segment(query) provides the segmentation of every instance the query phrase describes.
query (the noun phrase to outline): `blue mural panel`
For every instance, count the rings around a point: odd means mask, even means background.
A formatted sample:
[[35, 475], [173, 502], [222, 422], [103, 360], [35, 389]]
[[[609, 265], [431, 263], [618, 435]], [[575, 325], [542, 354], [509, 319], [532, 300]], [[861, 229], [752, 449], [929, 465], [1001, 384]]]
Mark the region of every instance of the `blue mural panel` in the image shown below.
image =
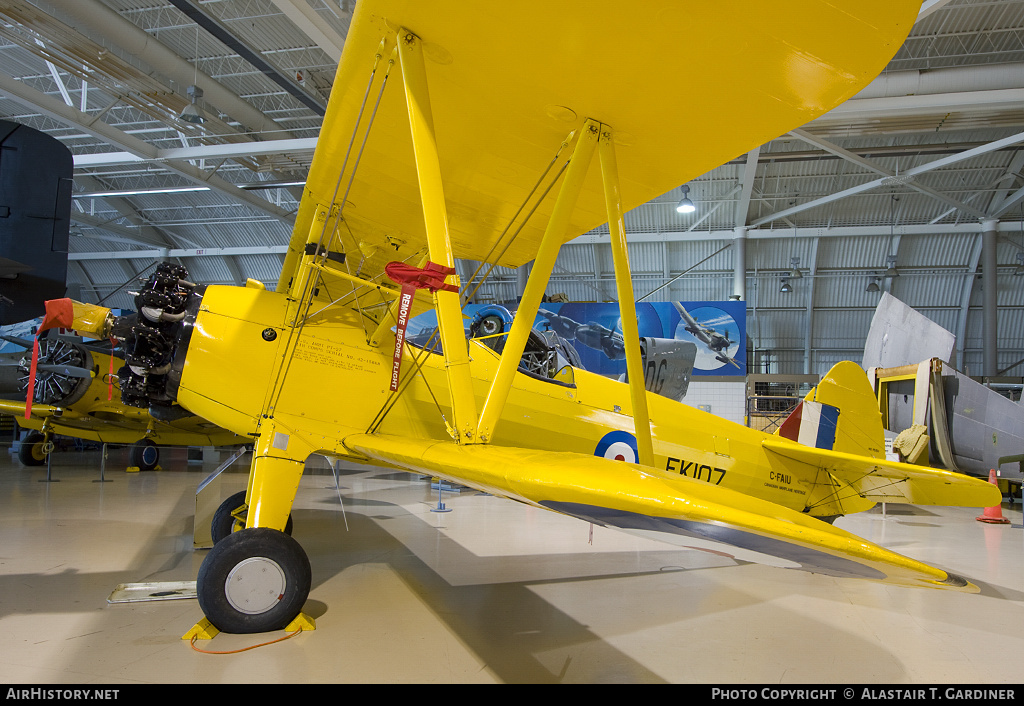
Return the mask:
[[[694, 376], [733, 376], [742, 377], [746, 375], [746, 303], [740, 301], [667, 302], [639, 303], [635, 305], [640, 336], [688, 341], [696, 344], [697, 352], [693, 372]], [[614, 303], [542, 303], [534, 322], [534, 328], [540, 331], [554, 331], [575, 348], [584, 369], [608, 376], [618, 377], [626, 372], [625, 353], [618, 305]], [[429, 311], [413, 319], [409, 324], [408, 335], [413, 342], [428, 337], [437, 324], [435, 312]], [[470, 305], [464, 308], [466, 329], [477, 312], [489, 305]]]
[[[732, 301], [720, 302], [661, 302], [636, 304], [639, 336], [692, 341], [698, 346], [693, 372], [694, 376], [746, 376], [745, 303]], [[625, 374], [625, 358], [621, 332], [621, 321], [618, 305], [614, 303], [543, 303], [533, 326], [540, 330], [552, 329], [574, 344], [585, 369], [611, 376]]]

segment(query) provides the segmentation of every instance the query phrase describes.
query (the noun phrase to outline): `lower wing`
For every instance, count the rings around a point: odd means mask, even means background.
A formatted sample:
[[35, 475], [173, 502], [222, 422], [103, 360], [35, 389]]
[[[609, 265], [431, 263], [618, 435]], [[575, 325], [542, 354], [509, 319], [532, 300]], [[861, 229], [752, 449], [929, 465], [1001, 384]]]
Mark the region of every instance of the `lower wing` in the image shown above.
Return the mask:
[[586, 455], [484, 445], [459, 446], [449, 442], [376, 435], [357, 435], [345, 438], [345, 446], [369, 460], [411, 471], [453, 479], [477, 489], [598, 524], [684, 546], [710, 551], [743, 560], [840, 577], [866, 578], [894, 583], [975, 592], [977, 587], [960, 577], [890, 551], [805, 514], [722, 487], [628, 463]]

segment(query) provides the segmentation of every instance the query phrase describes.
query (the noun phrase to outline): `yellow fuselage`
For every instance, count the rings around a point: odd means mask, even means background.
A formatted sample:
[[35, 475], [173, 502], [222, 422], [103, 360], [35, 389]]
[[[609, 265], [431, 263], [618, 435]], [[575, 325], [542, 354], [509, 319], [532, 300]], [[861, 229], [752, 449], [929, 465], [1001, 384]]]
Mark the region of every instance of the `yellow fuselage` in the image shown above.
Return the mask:
[[[288, 296], [261, 289], [214, 286], [207, 288], [193, 326], [177, 395], [179, 405], [240, 435], [256, 436], [270, 419], [276, 433], [286, 433], [291, 441], [286, 454], [298, 461], [313, 453], [363, 460], [344, 447], [345, 436], [367, 433], [386, 407], [391, 407], [375, 428], [384, 434], [425, 439], [449, 439], [450, 408], [443, 357], [406, 346], [401, 374], [403, 382], [414, 377], [395, 403], [389, 390], [393, 337], [376, 348], [366, 342], [376, 325], [367, 320], [365, 329], [357, 311], [334, 306], [297, 327], [290, 326]], [[656, 467], [800, 510], [807, 506], [814, 478], [798, 464], [783, 463], [761, 450], [764, 434], [657, 395], [648, 394]], [[493, 445], [594, 454], [604, 435], [618, 429], [634, 434], [628, 384], [576, 369], [572, 385], [517, 374], [493, 441]], [[469, 342], [474, 391], [482, 404], [497, 368], [498, 354], [478, 341]]]

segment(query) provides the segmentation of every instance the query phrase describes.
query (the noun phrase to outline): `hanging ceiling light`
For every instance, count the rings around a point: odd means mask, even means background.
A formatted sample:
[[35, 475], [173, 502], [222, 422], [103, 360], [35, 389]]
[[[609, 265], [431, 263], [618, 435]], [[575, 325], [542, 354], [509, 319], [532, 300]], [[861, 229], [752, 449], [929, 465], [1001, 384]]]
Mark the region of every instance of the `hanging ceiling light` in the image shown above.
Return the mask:
[[681, 187], [683, 198], [678, 203], [676, 208], [677, 212], [685, 214], [694, 212], [696, 208], [694, 204], [688, 196], [690, 187], [686, 184]]
[[789, 278], [784, 276], [782, 279], [782, 283], [780, 288], [780, 292], [784, 293], [788, 293], [792, 291], [792, 287], [789, 282]]
[[891, 255], [887, 257], [887, 268], [883, 276], [887, 278], [893, 278], [899, 276], [899, 272], [896, 267], [896, 256]]
[[[889, 244], [887, 244], [887, 251], [891, 246], [896, 237], [894, 232], [896, 219], [895, 206], [899, 199], [891, 193], [890, 198], [890, 231]], [[887, 255], [887, 268], [883, 275], [886, 278], [894, 278], [899, 276], [899, 272], [896, 268], [896, 255]]]
[[194, 83], [187, 88], [187, 94], [190, 100], [190, 104], [185, 107], [178, 117], [182, 121], [198, 125], [204, 123], [206, 119], [196, 104], [199, 98], [203, 97], [203, 90], [196, 85], [198, 81], [199, 41], [199, 26], [197, 23], [196, 32], [194, 62]]
[[185, 107], [181, 114], [178, 116], [180, 120], [195, 124], [200, 124], [204, 123], [206, 119], [196, 104], [199, 98], [203, 97], [203, 90], [196, 85], [190, 85], [187, 90], [188, 95], [191, 99], [191, 103]]
[[791, 265], [790, 278], [797, 279], [802, 278], [802, 273], [799, 267], [800, 258], [795, 256], [791, 258]]
[[1024, 252], [1016, 254], [1017, 264], [1013, 273], [1014, 276], [1024, 276]]
[[879, 277], [875, 276], [872, 276], [867, 286], [865, 291], [871, 293], [876, 293], [880, 291], [880, 288], [878, 284]]

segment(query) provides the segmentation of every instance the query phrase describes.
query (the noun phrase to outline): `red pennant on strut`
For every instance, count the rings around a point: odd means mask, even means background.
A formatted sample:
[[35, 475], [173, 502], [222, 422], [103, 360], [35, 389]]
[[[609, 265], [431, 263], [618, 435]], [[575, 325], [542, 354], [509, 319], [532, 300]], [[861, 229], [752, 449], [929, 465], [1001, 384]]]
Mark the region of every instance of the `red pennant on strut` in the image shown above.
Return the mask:
[[409, 284], [418, 289], [427, 289], [431, 292], [441, 291], [458, 292], [458, 287], [444, 282], [445, 277], [455, 274], [455, 269], [428, 261], [424, 267], [420, 268], [396, 261], [386, 265], [385, 272], [391, 280], [398, 284]]
[[402, 286], [397, 316], [396, 336], [390, 387], [390, 391], [396, 391], [398, 387], [402, 355], [402, 348], [405, 338], [409, 315], [416, 289], [426, 289], [433, 293], [438, 291], [459, 292], [458, 286], [444, 282], [446, 276], [455, 274], [455, 269], [431, 262], [427, 263], [424, 268], [418, 268], [398, 261], [387, 264], [384, 271], [392, 281]]
[[25, 413], [25, 420], [30, 419], [38, 361], [40, 336], [43, 332], [52, 328], [72, 328], [74, 319], [73, 302], [68, 298], [44, 301], [45, 313], [43, 320], [36, 333], [33, 346], [33, 351], [29, 373]]

